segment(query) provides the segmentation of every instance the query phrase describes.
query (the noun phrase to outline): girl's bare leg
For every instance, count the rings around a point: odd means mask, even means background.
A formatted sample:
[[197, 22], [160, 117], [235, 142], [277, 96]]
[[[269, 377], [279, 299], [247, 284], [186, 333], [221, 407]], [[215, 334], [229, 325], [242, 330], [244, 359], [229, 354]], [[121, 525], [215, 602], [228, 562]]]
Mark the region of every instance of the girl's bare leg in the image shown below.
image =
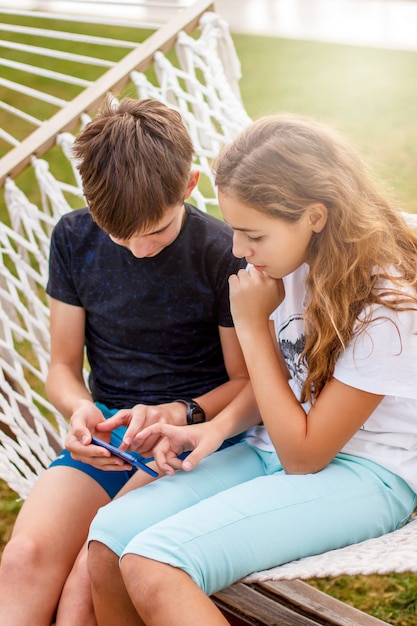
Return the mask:
[[75, 469], [66, 467], [55, 467], [46, 471], [37, 481], [17, 518], [11, 539], [4, 550], [0, 570], [0, 623], [9, 626], [51, 626], [64, 583], [85, 540], [90, 523], [99, 507], [107, 503], [109, 499], [105, 491], [90, 477]]
[[226, 626], [228, 622], [210, 599], [194, 582], [184, 571], [166, 564], [132, 554], [123, 557], [120, 567], [125, 585], [134, 606], [146, 626], [196, 626]]
[[119, 567], [119, 557], [106, 546], [96, 541], [92, 541], [89, 546], [88, 557], [88, 567], [91, 583], [95, 615], [99, 626], [114, 626], [119, 623], [125, 626], [144, 626], [144, 622], [139, 617], [126, 590]]

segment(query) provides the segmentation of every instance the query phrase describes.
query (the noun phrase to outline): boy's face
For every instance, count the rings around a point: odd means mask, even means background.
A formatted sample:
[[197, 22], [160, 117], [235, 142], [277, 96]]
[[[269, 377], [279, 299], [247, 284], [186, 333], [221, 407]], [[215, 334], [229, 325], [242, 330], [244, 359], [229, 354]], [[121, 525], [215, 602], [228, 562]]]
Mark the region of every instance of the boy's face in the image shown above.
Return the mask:
[[137, 258], [144, 258], [157, 256], [161, 251], [172, 243], [176, 239], [180, 232], [185, 214], [185, 209], [182, 203], [166, 210], [164, 216], [157, 224], [145, 231], [141, 232], [134, 236], [128, 239], [120, 239], [109, 235], [111, 240], [118, 245], [125, 247]]

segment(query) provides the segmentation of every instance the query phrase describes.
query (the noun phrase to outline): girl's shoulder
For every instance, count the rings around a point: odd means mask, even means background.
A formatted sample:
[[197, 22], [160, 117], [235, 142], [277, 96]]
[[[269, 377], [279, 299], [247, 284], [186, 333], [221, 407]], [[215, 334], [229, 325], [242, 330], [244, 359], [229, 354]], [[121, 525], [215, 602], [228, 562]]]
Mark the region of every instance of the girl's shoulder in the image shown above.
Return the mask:
[[[403, 294], [413, 299], [414, 299], [417, 304], [417, 290], [415, 284], [414, 286], [402, 278], [402, 275], [399, 269], [393, 266], [385, 268], [374, 267], [372, 273], [372, 277], [377, 277], [374, 287], [375, 294], [382, 295], [389, 301], [395, 300], [397, 294]], [[416, 264], [416, 274], [417, 272], [417, 262]]]

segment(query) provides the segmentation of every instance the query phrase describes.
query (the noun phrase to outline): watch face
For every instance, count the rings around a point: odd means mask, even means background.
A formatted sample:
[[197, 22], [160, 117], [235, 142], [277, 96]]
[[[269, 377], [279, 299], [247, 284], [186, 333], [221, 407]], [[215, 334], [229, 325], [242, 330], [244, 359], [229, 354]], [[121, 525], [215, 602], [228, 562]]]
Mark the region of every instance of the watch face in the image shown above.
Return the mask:
[[206, 418], [204, 412], [198, 404], [194, 402], [191, 402], [187, 417], [187, 421], [191, 424], [195, 424], [205, 422]]
[[192, 423], [200, 423], [205, 421], [205, 416], [201, 409], [197, 408], [191, 412], [191, 417]]

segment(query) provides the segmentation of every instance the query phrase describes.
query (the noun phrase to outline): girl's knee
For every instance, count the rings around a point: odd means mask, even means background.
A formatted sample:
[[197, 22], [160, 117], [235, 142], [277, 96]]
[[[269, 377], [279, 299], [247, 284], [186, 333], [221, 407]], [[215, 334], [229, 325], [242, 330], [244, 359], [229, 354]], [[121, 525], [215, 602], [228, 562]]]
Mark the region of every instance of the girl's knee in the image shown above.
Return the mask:
[[113, 577], [116, 571], [118, 574], [119, 566], [119, 557], [105, 545], [97, 541], [91, 541], [88, 549], [87, 570], [92, 586], [99, 586], [106, 580]]
[[[157, 563], [154, 561], [135, 554], [126, 554], [121, 560], [119, 565], [122, 576], [125, 582], [130, 580], [145, 577], [144, 572], [149, 572], [150, 575], [148, 579], [149, 584], [153, 584], [152, 581], [156, 578], [154, 573], [152, 565]], [[158, 584], [157, 578], [154, 584]]]
[[163, 563], [134, 554], [127, 553], [120, 561], [120, 569], [123, 580], [130, 597], [135, 600], [136, 605], [148, 606], [151, 600], [152, 606], [156, 606], [160, 600], [162, 604], [166, 601], [166, 585], [170, 585], [171, 573], [175, 570], [170, 565]]

